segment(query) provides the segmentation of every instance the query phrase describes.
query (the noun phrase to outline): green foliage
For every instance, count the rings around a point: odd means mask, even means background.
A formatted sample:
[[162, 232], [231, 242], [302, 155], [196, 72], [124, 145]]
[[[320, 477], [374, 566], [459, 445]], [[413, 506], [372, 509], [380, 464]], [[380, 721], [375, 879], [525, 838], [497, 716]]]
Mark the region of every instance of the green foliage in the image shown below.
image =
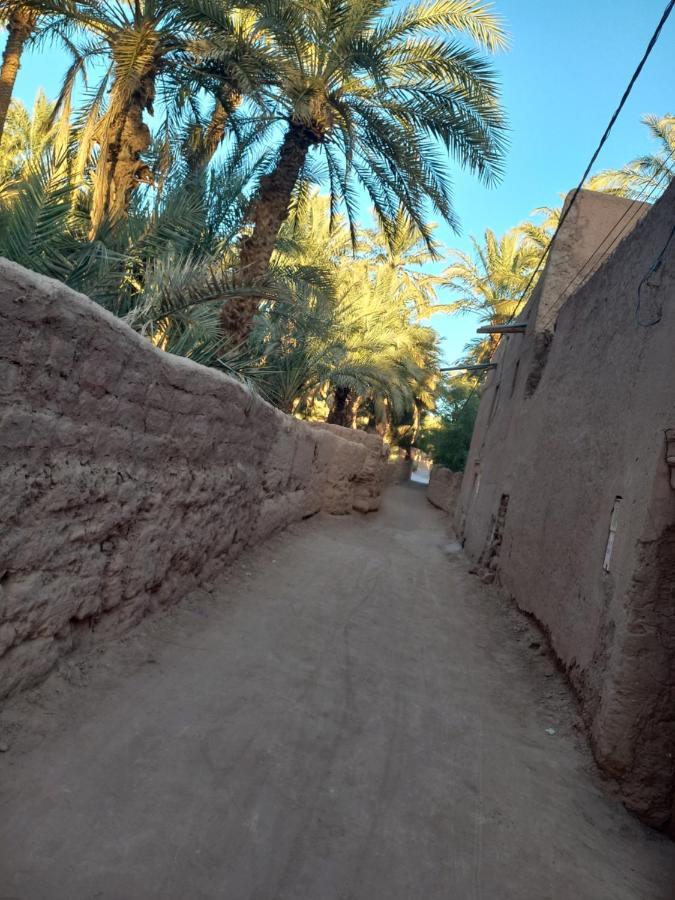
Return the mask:
[[643, 117], [642, 122], [648, 129], [657, 146], [656, 151], [636, 158], [620, 169], [603, 171], [591, 177], [586, 184], [586, 188], [633, 199], [648, 200], [656, 199], [668, 186], [675, 176], [675, 116], [669, 114], [661, 117], [649, 115]]
[[[0, 254], [80, 289], [165, 350], [223, 370], [243, 379], [281, 409], [307, 416], [325, 415], [335, 385], [347, 385], [362, 406], [372, 408], [375, 423], [411, 418], [417, 397], [429, 403], [438, 363], [436, 332], [416, 322], [420, 293], [417, 269], [427, 253], [401, 217], [399, 226], [417, 248], [409, 266], [402, 257], [393, 268], [377, 232], [359, 233], [359, 252], [354, 255], [349, 230], [341, 219], [330, 228], [329, 199], [308, 194], [283, 229], [267, 277], [253, 288], [235, 282], [237, 243], [244, 215], [246, 186], [254, 176], [240, 147], [234, 145], [205, 172], [176, 171], [155, 193], [135, 197], [126, 220], [99, 230], [95, 239], [89, 239], [88, 191], [73, 180], [72, 153], [57, 157], [50, 116], [42, 114], [19, 133], [33, 137], [11, 142], [11, 159], [21, 159], [21, 164], [6, 167], [13, 175], [0, 184]], [[219, 327], [219, 308], [249, 291], [263, 299], [250, 343], [233, 348]]]
[[[389, 0], [337, 0], [305, 4], [290, 0], [252, 0], [249, 7], [266, 53], [268, 89], [255, 95], [256, 116], [269, 141], [281, 142], [280, 121], [306, 130], [314, 144], [302, 177], [328, 179], [332, 219], [343, 204], [353, 236], [356, 228], [358, 185], [367, 192], [382, 231], [390, 238], [398, 212], [402, 208], [421, 236], [431, 243], [428, 210], [435, 209], [449, 222], [456, 225], [447, 160], [448, 152], [490, 184], [500, 174], [505, 144], [505, 124], [500, 106], [496, 75], [483, 54], [506, 46], [505, 30], [489, 4], [459, 0], [423, 0], [400, 7]], [[475, 47], [462, 43], [467, 38]]]
[[[508, 231], [499, 238], [490, 229], [486, 229], [482, 243], [472, 237], [473, 254], [451, 250], [451, 264], [444, 272], [443, 283], [457, 298], [446, 306], [449, 311], [455, 313], [478, 312], [481, 324], [503, 324], [509, 321], [525, 304], [536, 284], [536, 278], [530, 281], [550, 238], [555, 211], [547, 210], [547, 220], [541, 225], [525, 223]], [[488, 362], [498, 343], [498, 338], [490, 336], [471, 341], [465, 348], [465, 360], [470, 363]]]
[[15, 100], [10, 105], [0, 147], [0, 183], [4, 183], [19, 176], [32, 161], [39, 158], [46, 149], [53, 144], [57, 129], [52, 123], [54, 104], [48, 101], [41, 89], [36, 95], [32, 111], [28, 110], [21, 101]]
[[440, 388], [436, 415], [427, 418], [416, 441], [416, 446], [430, 456], [435, 464], [444, 466], [454, 471], [463, 471], [469, 451], [475, 421], [480, 401], [480, 394], [477, 381], [472, 384], [465, 380], [454, 379]]
[[258, 318], [252, 340], [254, 351], [265, 364], [260, 377], [261, 391], [280, 408], [311, 416], [317, 404], [329, 401], [336, 386], [348, 388], [354, 400], [372, 411], [372, 424], [411, 414], [417, 396], [432, 404], [431, 390], [438, 371], [438, 338], [435, 331], [416, 322], [415, 291], [403, 269], [395, 280], [388, 265], [359, 238], [365, 252], [354, 258], [348, 226], [340, 219], [329, 228], [329, 199], [315, 196], [300, 208], [282, 230], [271, 270], [287, 272], [291, 303], [271, 303]]

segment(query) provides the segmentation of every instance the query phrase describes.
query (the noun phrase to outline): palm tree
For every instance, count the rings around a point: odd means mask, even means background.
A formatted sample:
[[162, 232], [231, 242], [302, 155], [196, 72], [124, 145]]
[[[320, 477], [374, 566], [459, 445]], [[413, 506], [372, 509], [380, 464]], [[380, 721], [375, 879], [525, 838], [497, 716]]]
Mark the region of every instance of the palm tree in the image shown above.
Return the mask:
[[0, 68], [0, 138], [2, 137], [16, 80], [21, 63], [22, 54], [26, 44], [32, 35], [37, 23], [38, 11], [31, 3], [14, 3], [4, 2], [1, 9], [2, 20], [7, 29], [7, 38]]
[[3, 134], [18, 72], [20, 68], [22, 55], [26, 45], [38, 35], [40, 22], [58, 14], [67, 14], [71, 5], [67, 0], [51, 0], [0, 0], [0, 23], [7, 28], [7, 38], [0, 67], [0, 141]]
[[[392, 0], [350, 0], [305, 4], [290, 0], [252, 0], [257, 16], [256, 28], [262, 36], [276, 74], [263, 96], [260, 126], [279, 149], [274, 164], [262, 180], [249, 210], [250, 231], [240, 245], [240, 280], [245, 284], [264, 280], [280, 228], [288, 214], [294, 190], [320, 153], [330, 190], [332, 216], [342, 201], [354, 236], [357, 184], [363, 188], [371, 201], [380, 225], [389, 236], [400, 208], [428, 242], [432, 241], [426, 213], [429, 204], [452, 225], [456, 224], [444, 149], [489, 183], [499, 175], [504, 146], [504, 121], [499, 106], [496, 76], [479, 51], [461, 45], [457, 35], [467, 35], [483, 50], [492, 51], [506, 44], [502, 26], [486, 4], [461, 0], [426, 0], [396, 10]], [[223, 325], [238, 341], [247, 338], [256, 309], [254, 299], [223, 308]]]
[[158, 77], [180, 71], [181, 54], [186, 45], [174, 4], [161, 0], [141, 0], [137, 2], [110, 0], [79, 0], [74, 18], [91, 37], [79, 50], [79, 57], [67, 75], [59, 103], [66, 102], [72, 90], [76, 72], [85, 68], [88, 63], [105, 60], [109, 63], [96, 89], [88, 99], [88, 112], [78, 135], [80, 168], [89, 157], [94, 146], [98, 147], [94, 176], [91, 215], [93, 237], [106, 219], [114, 222], [126, 217], [134, 190], [142, 183], [152, 183], [152, 175], [143, 156], [151, 148], [152, 136], [143, 114], [153, 114]]
[[43, 91], [39, 90], [36, 95], [32, 110], [30, 112], [21, 101], [14, 99], [10, 105], [6, 120], [4, 133], [0, 148], [0, 184], [19, 178], [23, 170], [42, 155], [52, 145], [57, 133], [57, 126], [53, 121], [54, 104], [48, 101]]
[[[66, 75], [59, 104], [67, 104], [77, 74], [89, 64], [105, 60], [107, 69], [87, 101], [88, 111], [80, 127], [78, 169], [81, 173], [93, 160], [92, 237], [106, 221], [114, 222], [125, 218], [138, 186], [156, 182], [146, 158], [154, 140], [145, 115], [153, 116], [156, 94], [161, 87], [169, 124], [174, 126], [186, 105], [193, 115], [192, 131], [187, 140], [186, 150], [193, 170], [203, 170], [223, 138], [229, 115], [236, 102], [235, 92], [247, 90], [246, 33], [236, 16], [223, 14], [224, 4], [205, 0], [78, 0], [72, 19], [92, 37], [79, 48], [79, 57]], [[202, 128], [203, 115], [196, 97], [206, 88], [213, 94], [210, 122]]]
[[[390, 272], [367, 261], [352, 263], [339, 277], [341, 291], [332, 326], [333, 333], [340, 336], [345, 354], [346, 371], [336, 371], [330, 377], [328, 422], [351, 427], [361, 406], [366, 402], [376, 413], [375, 419], [393, 418], [414, 422], [416, 415], [416, 401], [428, 392], [425, 387], [428, 377], [432, 377], [438, 366], [438, 337], [434, 330], [417, 324], [414, 302], [402, 292], [392, 292]], [[357, 372], [373, 370], [364, 385]]]
[[[460, 297], [447, 305], [450, 312], [471, 312], [478, 313], [481, 323], [494, 325], [507, 323], [527, 299], [525, 292], [533, 289], [536, 280], [529, 284], [530, 278], [540, 259], [541, 251], [535, 242], [526, 234], [526, 225], [508, 230], [500, 239], [489, 229], [485, 230], [483, 245], [471, 237], [474, 250], [473, 256], [457, 249], [452, 252], [453, 261], [443, 274], [444, 286]], [[478, 362], [488, 360], [498, 343], [498, 336], [491, 335], [487, 338], [471, 342], [468, 347], [470, 358]]]
[[426, 241], [417, 228], [400, 209], [386, 236], [381, 229], [367, 229], [364, 235], [365, 253], [372, 264], [381, 268], [383, 273], [387, 273], [391, 286], [391, 292], [396, 295], [405, 295], [407, 301], [415, 311], [418, 318], [426, 318], [434, 312], [442, 311], [445, 307], [437, 302], [436, 287], [440, 284], [440, 279], [426, 271], [424, 267], [440, 257], [440, 245], [433, 239]]
[[[658, 196], [666, 189], [675, 176], [675, 116], [668, 114], [661, 117], [649, 115], [643, 117], [642, 122], [649, 130], [652, 138], [658, 142], [659, 148], [656, 152], [638, 157], [620, 169], [610, 169], [592, 176], [586, 184], [586, 188], [633, 199], [650, 199], [656, 190]], [[650, 191], [646, 198], [645, 191]]]
[[[281, 230], [271, 267], [276, 274], [285, 269], [290, 301], [264, 303], [255, 321], [247, 352], [260, 360], [260, 370], [249, 374], [269, 400], [287, 412], [326, 420], [337, 425], [354, 426], [361, 413], [373, 414], [374, 422], [383, 426], [395, 416], [402, 421], [415, 418], [417, 398], [429, 399], [425, 386], [438, 367], [438, 337], [433, 330], [416, 324], [414, 303], [402, 292], [391, 292], [390, 272], [372, 259], [353, 255], [350, 232], [341, 216], [331, 226], [329, 198], [313, 195], [297, 205]], [[356, 238], [359, 247], [366, 245], [361, 231]], [[369, 240], [378, 240], [371, 231]]]
[[[183, 152], [190, 171], [198, 173], [207, 167], [228, 133], [228, 126], [234, 124], [233, 131], [238, 132], [242, 123], [231, 121], [246, 98], [255, 97], [270, 84], [274, 77], [274, 70], [265, 38], [256, 27], [256, 16], [253, 10], [246, 8], [235, 8], [223, 0], [177, 0], [176, 5], [183, 20], [188, 24], [198, 41], [192, 48], [193, 56], [190, 65], [194, 78], [186, 87], [180, 100], [189, 108], [190, 118], [183, 140]], [[195, 102], [195, 94], [200, 90], [211, 98], [204, 114], [204, 104]]]

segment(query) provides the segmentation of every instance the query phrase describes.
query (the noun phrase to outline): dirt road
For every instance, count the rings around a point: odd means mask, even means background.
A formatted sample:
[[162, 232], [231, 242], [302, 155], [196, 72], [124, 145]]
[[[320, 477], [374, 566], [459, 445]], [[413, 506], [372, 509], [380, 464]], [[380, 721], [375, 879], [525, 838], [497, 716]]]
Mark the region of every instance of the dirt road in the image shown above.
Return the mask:
[[535, 900], [670, 900], [675, 896], [675, 845], [644, 828], [623, 810], [598, 778], [574, 726], [575, 716], [565, 688], [529, 626], [466, 573], [467, 563], [445, 533], [445, 519], [427, 504], [421, 487], [391, 488], [377, 516], [311, 519], [241, 560], [210, 595], [192, 596], [168, 613], [151, 617], [127, 639], [72, 662], [42, 687], [8, 704], [0, 716], [0, 736], [10, 747], [0, 758], [0, 897], [39, 900]]

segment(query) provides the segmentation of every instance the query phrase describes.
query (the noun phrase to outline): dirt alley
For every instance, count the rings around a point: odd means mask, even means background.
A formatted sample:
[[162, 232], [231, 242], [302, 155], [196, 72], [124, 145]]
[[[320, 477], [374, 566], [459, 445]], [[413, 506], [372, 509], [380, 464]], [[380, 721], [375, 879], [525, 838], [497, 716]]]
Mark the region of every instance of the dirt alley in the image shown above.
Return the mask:
[[421, 485], [390, 488], [378, 515], [310, 519], [240, 559], [210, 593], [196, 592], [171, 610], [152, 616], [127, 637], [70, 657], [46, 684], [6, 703], [0, 714], [0, 737], [10, 748], [0, 758], [0, 897], [27, 900], [440, 900], [673, 900], [675, 896], [675, 844], [641, 826], [625, 811], [597, 775], [581, 737], [568, 692], [530, 625], [466, 572], [469, 565], [447, 533], [446, 519], [427, 504]]

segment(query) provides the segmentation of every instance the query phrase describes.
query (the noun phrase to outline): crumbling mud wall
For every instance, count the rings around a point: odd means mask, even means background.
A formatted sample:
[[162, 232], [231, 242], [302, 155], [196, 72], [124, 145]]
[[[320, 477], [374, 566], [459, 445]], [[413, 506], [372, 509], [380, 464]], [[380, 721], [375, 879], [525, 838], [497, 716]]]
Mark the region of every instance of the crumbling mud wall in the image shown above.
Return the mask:
[[[675, 189], [674, 185], [627, 235], [595, 273], [561, 305], [547, 291], [544, 277], [519, 321], [527, 321], [527, 331], [503, 338], [485, 387], [455, 516], [456, 529], [481, 578], [498, 581], [506, 593], [541, 623], [577, 694], [598, 764], [618, 781], [625, 804], [653, 826], [675, 828], [675, 491], [673, 442], [667, 439], [675, 425]], [[593, 198], [585, 192], [585, 212], [592, 222]], [[554, 245], [550, 262], [566, 250], [564, 242]], [[616, 220], [625, 215], [626, 206], [617, 201]], [[602, 197], [602, 213], [607, 216], [608, 198]]]
[[380, 437], [337, 427], [315, 428], [279, 412], [224, 375], [158, 350], [116, 318], [64, 286], [3, 260], [0, 268], [0, 696], [41, 679], [84, 632], [102, 636], [132, 626], [150, 610], [176, 600], [187, 591], [213, 577], [241, 551], [291, 523], [319, 512], [344, 513], [377, 509], [387, 461]]
[[[317, 480], [321, 488], [322, 498], [321, 508], [332, 513], [348, 513], [354, 510], [368, 512], [378, 510], [382, 491], [386, 484], [387, 463], [389, 451], [379, 435], [327, 423], [312, 423], [312, 429], [327, 432], [331, 437], [325, 438], [314, 435], [320, 444], [324, 440], [333, 464], [330, 474]], [[355, 459], [354, 470], [357, 474], [351, 475], [352, 467], [346, 467], [346, 456], [344, 452], [335, 453], [335, 437], [353, 443], [351, 451]]]
[[431, 470], [426, 492], [426, 496], [431, 504], [451, 515], [454, 515], [458, 494], [460, 489], [463, 476], [462, 472], [454, 472], [445, 467], [434, 465]]
[[389, 484], [403, 484], [410, 481], [413, 469], [413, 462], [402, 455], [398, 455], [392, 454], [389, 459], [385, 475], [386, 482]]

